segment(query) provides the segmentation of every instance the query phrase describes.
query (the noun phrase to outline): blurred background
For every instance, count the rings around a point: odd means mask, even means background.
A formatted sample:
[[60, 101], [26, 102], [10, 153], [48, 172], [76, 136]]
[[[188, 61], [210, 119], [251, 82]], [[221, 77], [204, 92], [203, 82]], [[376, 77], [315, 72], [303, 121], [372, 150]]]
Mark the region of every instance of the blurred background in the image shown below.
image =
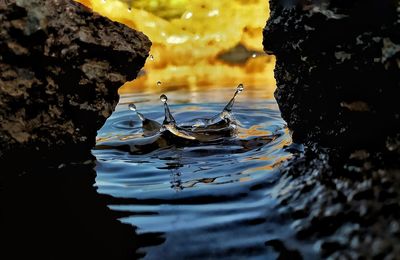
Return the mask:
[[131, 82], [127, 82], [120, 90], [120, 94], [133, 93], [159, 93], [161, 87], [163, 91], [179, 90], [181, 92], [200, 92], [204, 89], [217, 91], [227, 87], [231, 89], [240, 83], [244, 84], [247, 90], [259, 90], [247, 92], [247, 97], [253, 93], [259, 98], [272, 98], [275, 86], [275, 82], [273, 77], [274, 57], [264, 54], [262, 43], [262, 30], [268, 18], [269, 11], [268, 0], [215, 0], [211, 1], [195, 0], [77, 0], [102, 15], [142, 32], [148, 36], [153, 43], [151, 53], [137, 79]]

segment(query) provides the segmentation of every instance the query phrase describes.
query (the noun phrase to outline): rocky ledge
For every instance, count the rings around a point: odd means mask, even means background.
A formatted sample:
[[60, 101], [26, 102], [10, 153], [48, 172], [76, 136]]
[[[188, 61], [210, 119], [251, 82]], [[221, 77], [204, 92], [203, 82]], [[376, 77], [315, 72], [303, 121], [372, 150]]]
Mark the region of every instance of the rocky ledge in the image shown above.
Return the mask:
[[400, 11], [400, 0], [370, 1], [343, 1], [323, 0], [295, 1], [271, 0], [270, 4], [271, 14], [264, 31], [264, 46], [267, 53], [276, 55], [277, 60], [275, 72], [277, 87], [275, 95], [283, 117], [292, 131], [294, 141], [306, 144], [305, 152], [297, 155], [284, 166], [281, 182], [282, 190], [277, 197], [279, 204], [277, 210], [291, 222], [297, 239], [312, 247], [312, 252], [307, 252], [302, 248], [296, 248], [302, 255], [335, 259], [373, 258], [378, 259], [397, 259], [400, 252], [400, 159]]
[[107, 206], [105, 197], [97, 193], [94, 184], [96, 175], [91, 150], [95, 143], [96, 132], [103, 124], [118, 102], [118, 88], [127, 81], [134, 79], [148, 56], [151, 43], [145, 35], [93, 13], [81, 5], [71, 0], [8, 0], [0, 2], [0, 191], [0, 223], [2, 247], [0, 258], [6, 259], [12, 256], [16, 259], [32, 258], [49, 259], [72, 259], [76, 258], [99, 259], [134, 259], [138, 241], [134, 228], [116, 221], [118, 217]]
[[0, 159], [3, 169], [14, 169], [12, 173], [22, 171], [43, 163], [57, 167], [62, 167], [66, 161], [91, 159], [90, 150], [95, 144], [96, 131], [101, 127], [118, 102], [118, 89], [124, 82], [134, 79], [147, 58], [151, 43], [145, 35], [93, 13], [81, 5], [71, 0], [10, 0], [0, 2]]

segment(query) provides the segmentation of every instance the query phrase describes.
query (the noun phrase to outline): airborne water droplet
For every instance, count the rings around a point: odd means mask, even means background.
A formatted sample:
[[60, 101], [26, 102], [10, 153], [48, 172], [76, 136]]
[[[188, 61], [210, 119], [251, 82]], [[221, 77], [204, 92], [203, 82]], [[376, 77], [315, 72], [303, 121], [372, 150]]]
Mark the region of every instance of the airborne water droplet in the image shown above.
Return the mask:
[[234, 95], [227, 105], [225, 106], [224, 111], [226, 111], [230, 112], [234, 104], [236, 96], [244, 90], [244, 85], [241, 83], [240, 83], [237, 88], [234, 94]]
[[155, 84], [159, 87], [160, 87], [162, 83], [160, 82], [162, 81], [159, 81]]
[[163, 93], [160, 97], [160, 100], [164, 103], [166, 103], [168, 99], [166, 95], [164, 94]]
[[[161, 125], [157, 122], [153, 120], [146, 118], [142, 113], [138, 112], [138, 111], [135, 104], [134, 103], [130, 103], [128, 106], [131, 111], [134, 111], [139, 118], [142, 122], [142, 127], [144, 136], [150, 136], [160, 131]], [[128, 124], [132, 127], [134, 126], [134, 122], [132, 121]]]
[[132, 11], [131, 7], [129, 7], [128, 10], [129, 13], [133, 12]]
[[128, 106], [131, 111], [135, 111], [135, 113], [137, 109], [135, 104], [134, 103], [130, 103], [129, 106]]
[[[167, 97], [165, 94], [163, 94], [160, 96], [160, 100], [164, 103], [164, 109], [165, 117], [163, 122], [163, 126], [168, 128], [169, 127], [173, 127], [175, 130], [176, 126], [176, 122], [171, 112], [170, 111], [169, 107], [167, 103], [168, 98]], [[169, 125], [171, 126], [166, 126]]]
[[242, 83], [238, 85], [237, 90], [238, 92], [242, 92], [244, 90], [244, 86]]
[[137, 116], [139, 117], [141, 121], [144, 121], [145, 119], [146, 118], [142, 115], [144, 114], [142, 114], [137, 111], [137, 108], [135, 104], [134, 103], [130, 103], [128, 106], [128, 108], [132, 111], [136, 112]]
[[254, 52], [252, 55], [252, 58], [256, 58], [257, 56], [256, 52], [255, 54]]
[[152, 60], [153, 62], [154, 58], [154, 57], [151, 53], [149, 56], [150, 60]]

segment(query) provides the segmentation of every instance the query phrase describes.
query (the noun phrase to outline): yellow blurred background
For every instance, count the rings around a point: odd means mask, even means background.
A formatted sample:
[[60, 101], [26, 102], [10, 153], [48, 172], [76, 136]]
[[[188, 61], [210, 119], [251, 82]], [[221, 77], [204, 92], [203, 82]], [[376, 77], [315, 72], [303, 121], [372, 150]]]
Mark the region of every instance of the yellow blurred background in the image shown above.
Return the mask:
[[158, 92], [161, 87], [165, 90], [174, 89], [184, 89], [190, 91], [197, 91], [203, 88], [215, 88], [232, 87], [242, 83], [247, 87], [268, 89], [268, 93], [272, 98], [272, 93], [275, 87], [275, 82], [273, 77], [274, 57], [265, 55], [263, 51], [262, 40], [262, 30], [268, 18], [269, 8], [267, 0], [134, 0], [130, 1], [110, 0], [77, 0], [102, 15], [142, 32], [148, 36], [152, 42], [151, 54], [137, 79], [127, 83], [120, 89], [120, 93], [145, 92]]

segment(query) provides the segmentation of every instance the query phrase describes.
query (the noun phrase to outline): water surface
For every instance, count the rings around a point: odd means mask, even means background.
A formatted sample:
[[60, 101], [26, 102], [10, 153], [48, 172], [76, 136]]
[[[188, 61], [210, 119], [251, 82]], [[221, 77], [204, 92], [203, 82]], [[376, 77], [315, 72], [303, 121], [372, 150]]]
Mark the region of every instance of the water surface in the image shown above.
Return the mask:
[[[146, 259], [170, 258], [175, 259], [187, 258], [242, 257], [258, 259], [276, 258], [278, 253], [265, 244], [268, 240], [287, 237], [288, 230], [286, 225], [280, 225], [275, 209], [274, 192], [279, 175], [279, 166], [292, 155], [284, 149], [292, 142], [287, 129], [274, 100], [261, 98], [266, 96], [262, 89], [246, 89], [236, 100], [233, 111], [238, 126], [236, 135], [215, 142], [187, 144], [173, 143], [158, 149], [150, 149], [139, 152], [129, 152], [129, 149], [120, 149], [109, 147], [93, 150], [94, 154], [97, 158], [97, 173], [96, 184], [99, 193], [113, 196], [108, 205], [112, 210], [121, 213], [120, 221], [136, 227], [139, 235], [157, 234], [165, 241], [158, 245], [140, 248]], [[128, 104], [134, 102], [138, 110], [147, 117], [162, 123], [165, 114], [157, 94], [137, 93], [122, 96], [119, 105], [98, 134], [98, 145], [115, 140], [119, 143], [130, 140], [142, 138], [141, 121], [134, 112], [128, 109]], [[220, 112], [229, 100], [235, 87], [198, 92], [189, 92], [176, 90], [167, 92], [171, 111], [178, 123], [201, 117], [209, 117]]]

